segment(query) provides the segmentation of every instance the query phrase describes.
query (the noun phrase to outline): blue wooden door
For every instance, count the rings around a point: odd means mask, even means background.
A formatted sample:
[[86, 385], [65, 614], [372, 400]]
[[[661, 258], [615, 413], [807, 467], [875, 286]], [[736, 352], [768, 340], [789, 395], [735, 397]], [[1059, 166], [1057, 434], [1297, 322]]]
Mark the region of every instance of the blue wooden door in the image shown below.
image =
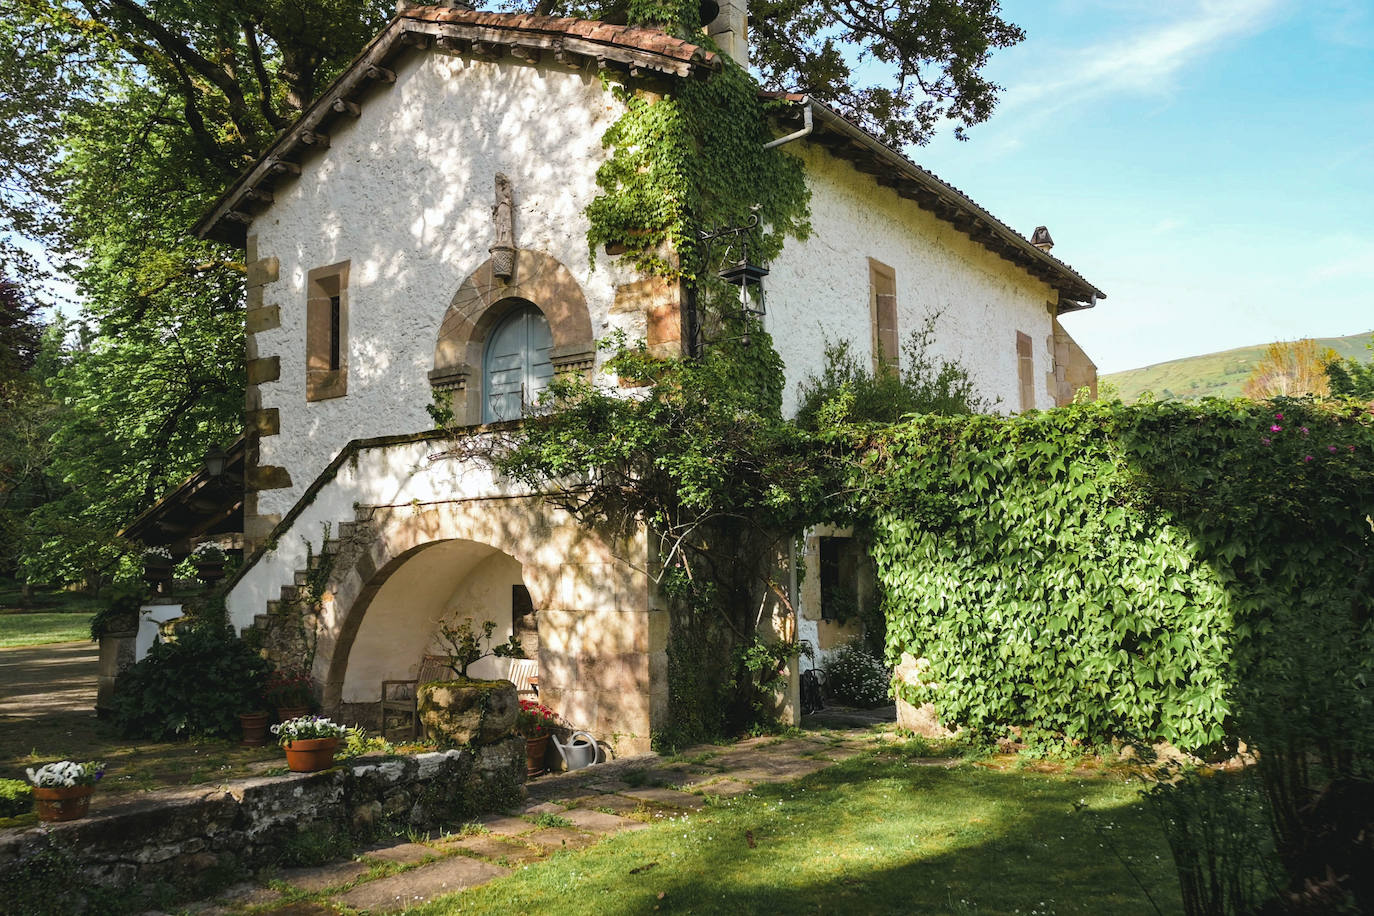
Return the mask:
[[517, 419], [537, 400], [539, 393], [552, 381], [553, 369], [550, 359], [552, 338], [547, 320], [539, 309], [531, 304], [524, 304], [504, 318], [491, 332], [485, 349], [483, 374], [484, 390], [483, 422]]

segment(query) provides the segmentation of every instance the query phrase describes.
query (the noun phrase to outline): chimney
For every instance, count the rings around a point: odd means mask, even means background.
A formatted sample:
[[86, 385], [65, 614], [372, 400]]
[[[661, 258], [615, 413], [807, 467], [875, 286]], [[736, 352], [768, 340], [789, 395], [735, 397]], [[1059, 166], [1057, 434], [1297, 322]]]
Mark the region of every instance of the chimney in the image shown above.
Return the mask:
[[[747, 34], [748, 12], [747, 0], [717, 0], [719, 4], [719, 13], [710, 23], [705, 23], [707, 34], [714, 39], [723, 52], [727, 54], [747, 70], [749, 64]], [[704, 14], [714, 3], [710, 0], [703, 0], [701, 7]]]
[[1034, 231], [1030, 240], [1033, 245], [1043, 251], [1048, 252], [1053, 248], [1054, 242], [1046, 226], [1038, 226]]

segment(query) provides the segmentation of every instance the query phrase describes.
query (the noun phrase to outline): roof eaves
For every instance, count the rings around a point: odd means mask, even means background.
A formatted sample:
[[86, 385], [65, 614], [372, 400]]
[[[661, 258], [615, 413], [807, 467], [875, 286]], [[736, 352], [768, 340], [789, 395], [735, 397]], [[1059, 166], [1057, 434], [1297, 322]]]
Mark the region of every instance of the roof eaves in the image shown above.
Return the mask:
[[[1036, 246], [974, 201], [969, 196], [882, 142], [859, 126], [819, 101], [805, 95], [793, 93], [780, 95], [769, 93], [768, 97], [784, 99], [798, 106], [810, 104], [818, 126], [838, 134], [849, 148], [867, 155], [871, 160], [860, 170], [871, 174], [878, 183], [891, 187], [1005, 259], [1016, 263], [1047, 282], [1060, 293], [1059, 314], [1088, 308], [1107, 295], [1068, 265]], [[833, 147], [813, 133], [807, 140]]]

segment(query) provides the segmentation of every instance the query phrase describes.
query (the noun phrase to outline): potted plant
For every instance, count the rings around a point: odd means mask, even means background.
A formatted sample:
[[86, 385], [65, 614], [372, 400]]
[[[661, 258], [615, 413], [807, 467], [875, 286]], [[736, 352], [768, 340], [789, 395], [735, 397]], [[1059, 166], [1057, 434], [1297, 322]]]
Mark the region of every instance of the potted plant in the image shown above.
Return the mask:
[[145, 549], [143, 556], [144, 579], [154, 594], [164, 594], [169, 591], [173, 578], [174, 563], [171, 552], [166, 546], [153, 546]]
[[480, 633], [474, 632], [472, 616], [461, 619], [443, 620], [439, 626], [439, 639], [443, 645], [450, 669], [460, 678], [468, 679], [468, 669], [475, 662], [485, 657], [525, 658], [524, 649], [513, 632], [507, 642], [491, 646], [496, 623], [489, 619], [480, 624]]
[[333, 765], [333, 757], [341, 739], [348, 734], [349, 729], [326, 718], [315, 716], [300, 716], [270, 727], [273, 734], [277, 735], [279, 744], [285, 751], [289, 770], [296, 772], [314, 772], [327, 769]]
[[65, 760], [43, 766], [37, 769], [29, 768], [25, 771], [32, 786], [37, 815], [40, 821], [67, 821], [83, 817], [88, 813], [90, 800], [95, 784], [103, 775], [105, 764], [97, 761], [78, 762]]
[[252, 705], [249, 711], [237, 713], [242, 733], [241, 745], [247, 747], [257, 747], [264, 746], [267, 742], [267, 731], [269, 723], [270, 714], [263, 705], [262, 692], [258, 691], [251, 701]]
[[551, 731], [557, 724], [557, 716], [551, 709], [532, 699], [521, 699], [516, 719], [516, 729], [526, 740], [527, 777], [540, 776], [545, 770], [544, 763]]
[[223, 578], [225, 566], [225, 553], [218, 545], [208, 542], [198, 545], [192, 555], [192, 562], [196, 570], [197, 577], [207, 584], [213, 584]]
[[282, 722], [305, 716], [309, 713], [313, 698], [313, 680], [309, 674], [298, 671], [277, 670], [269, 679], [264, 692], [268, 705], [275, 708], [278, 720]]

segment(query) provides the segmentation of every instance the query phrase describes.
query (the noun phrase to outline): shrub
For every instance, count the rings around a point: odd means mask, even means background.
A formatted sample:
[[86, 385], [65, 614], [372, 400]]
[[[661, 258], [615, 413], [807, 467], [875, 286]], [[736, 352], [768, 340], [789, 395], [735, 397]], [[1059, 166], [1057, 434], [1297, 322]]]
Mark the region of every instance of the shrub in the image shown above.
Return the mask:
[[857, 707], [868, 708], [886, 704], [890, 694], [891, 672], [878, 657], [867, 651], [858, 640], [842, 646], [826, 656], [822, 663], [829, 692], [840, 702]]
[[175, 737], [235, 735], [238, 726], [237, 713], [257, 707], [270, 665], [226, 627], [206, 622], [180, 631], [175, 641], [155, 643], [147, 657], [125, 671], [118, 679], [114, 701], [114, 721], [126, 734], [162, 740]]
[[0, 779], [0, 817], [15, 817], [29, 812], [32, 806], [32, 794], [30, 786], [22, 780], [6, 779]]

